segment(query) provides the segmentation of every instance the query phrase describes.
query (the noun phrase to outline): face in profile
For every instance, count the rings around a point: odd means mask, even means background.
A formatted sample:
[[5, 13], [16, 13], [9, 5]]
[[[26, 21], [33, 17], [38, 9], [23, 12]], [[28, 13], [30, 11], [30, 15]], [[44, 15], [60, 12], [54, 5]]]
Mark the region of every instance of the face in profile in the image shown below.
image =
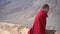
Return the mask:
[[45, 10], [48, 14], [49, 11], [49, 7], [46, 7]]
[[49, 11], [49, 5], [47, 4], [45, 4], [41, 7], [48, 13]]

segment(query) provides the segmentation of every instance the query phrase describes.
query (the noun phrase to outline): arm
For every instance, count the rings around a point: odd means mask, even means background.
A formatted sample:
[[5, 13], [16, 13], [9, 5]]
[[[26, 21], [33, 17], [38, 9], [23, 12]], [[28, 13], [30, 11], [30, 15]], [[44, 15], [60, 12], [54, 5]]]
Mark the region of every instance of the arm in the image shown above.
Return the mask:
[[39, 21], [40, 27], [40, 32], [41, 34], [45, 34], [46, 26], [46, 21], [44, 15], [43, 15], [39, 17]]

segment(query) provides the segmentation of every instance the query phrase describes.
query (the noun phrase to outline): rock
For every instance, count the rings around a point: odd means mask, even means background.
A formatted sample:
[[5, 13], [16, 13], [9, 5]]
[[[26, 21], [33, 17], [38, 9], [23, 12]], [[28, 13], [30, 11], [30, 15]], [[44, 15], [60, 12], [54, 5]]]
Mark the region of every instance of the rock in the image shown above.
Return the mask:
[[27, 33], [29, 29], [28, 27], [24, 25], [14, 24], [9, 23], [5, 22], [0, 22], [0, 34], [6, 34], [4, 33], [9, 34], [27, 34]]

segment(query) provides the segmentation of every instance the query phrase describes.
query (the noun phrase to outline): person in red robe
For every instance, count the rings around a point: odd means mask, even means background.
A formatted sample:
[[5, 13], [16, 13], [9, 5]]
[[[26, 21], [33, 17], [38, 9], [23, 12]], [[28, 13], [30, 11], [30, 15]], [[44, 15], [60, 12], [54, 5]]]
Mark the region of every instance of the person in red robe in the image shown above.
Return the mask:
[[47, 14], [49, 10], [49, 5], [48, 4], [44, 4], [42, 7], [42, 8], [43, 9], [38, 12], [34, 21], [33, 27], [28, 31], [28, 34], [46, 34], [46, 18], [49, 16]]

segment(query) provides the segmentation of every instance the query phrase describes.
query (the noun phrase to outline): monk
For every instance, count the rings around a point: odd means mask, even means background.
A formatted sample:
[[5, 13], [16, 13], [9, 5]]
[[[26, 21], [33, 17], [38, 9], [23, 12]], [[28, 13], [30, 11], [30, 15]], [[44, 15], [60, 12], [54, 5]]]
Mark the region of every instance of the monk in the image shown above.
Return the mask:
[[48, 4], [44, 4], [42, 7], [42, 9], [38, 12], [34, 21], [33, 27], [28, 31], [28, 34], [46, 34], [46, 18], [49, 16], [47, 14], [49, 10], [49, 5]]

